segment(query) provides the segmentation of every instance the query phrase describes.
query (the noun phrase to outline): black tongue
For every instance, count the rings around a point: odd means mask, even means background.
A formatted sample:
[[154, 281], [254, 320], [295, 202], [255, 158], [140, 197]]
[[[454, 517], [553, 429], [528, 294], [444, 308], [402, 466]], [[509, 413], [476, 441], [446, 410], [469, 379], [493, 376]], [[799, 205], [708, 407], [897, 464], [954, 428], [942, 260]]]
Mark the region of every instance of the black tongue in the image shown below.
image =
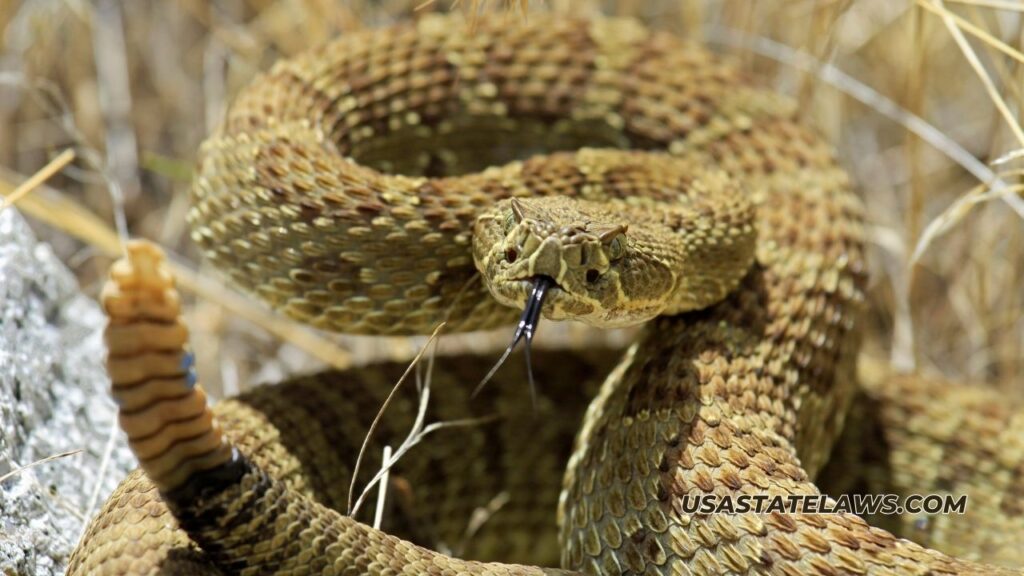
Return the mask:
[[491, 369], [472, 393], [475, 397], [503, 364], [519, 342], [525, 338], [525, 343], [524, 347], [528, 373], [528, 378], [533, 406], [536, 411], [536, 399], [534, 379], [532, 371], [531, 352], [531, 343], [540, 319], [543, 303], [550, 288], [555, 285], [554, 280], [547, 276], [537, 276], [534, 280], [531, 291], [511, 342], [497, 362]]

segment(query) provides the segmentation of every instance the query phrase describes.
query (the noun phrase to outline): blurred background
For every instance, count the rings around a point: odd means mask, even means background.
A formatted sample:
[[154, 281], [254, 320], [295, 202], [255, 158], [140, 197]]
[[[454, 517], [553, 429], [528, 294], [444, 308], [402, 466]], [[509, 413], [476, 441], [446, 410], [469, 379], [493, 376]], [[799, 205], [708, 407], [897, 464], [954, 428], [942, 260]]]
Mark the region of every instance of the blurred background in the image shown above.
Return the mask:
[[[71, 164], [16, 204], [76, 275], [87, 294], [96, 295], [117, 248], [115, 229], [155, 240], [173, 253], [183, 272], [201, 378], [215, 394], [232, 394], [251, 385], [329, 364], [343, 366], [379, 358], [408, 358], [424, 339], [371, 339], [317, 334], [278, 317], [224, 285], [223, 278], [200, 262], [185, 225], [188, 191], [197, 145], [217, 124], [235, 92], [273, 62], [340, 35], [439, 10], [461, 11], [466, 17], [495, 12], [505, 18], [545, 19], [554, 13], [626, 15], [683, 36], [705, 39], [717, 50], [739, 60], [761, 82], [801, 100], [803, 113], [833, 142], [864, 197], [870, 222], [872, 282], [869, 350], [899, 367], [988, 383], [1018, 397], [1024, 396], [1024, 196], [1024, 134], [1019, 119], [1024, 97], [1024, 4], [1016, 0], [822, 0], [700, 1], [666, 0], [603, 2], [581, 0], [433, 2], [417, 7], [418, 0], [0, 0], [0, 193], [6, 194], [64, 151], [75, 151]], [[592, 335], [582, 329], [548, 324], [540, 332], [549, 340], [627, 339], [629, 334]], [[508, 330], [481, 340], [452, 339], [445, 349], [482, 349], [507, 342]]]

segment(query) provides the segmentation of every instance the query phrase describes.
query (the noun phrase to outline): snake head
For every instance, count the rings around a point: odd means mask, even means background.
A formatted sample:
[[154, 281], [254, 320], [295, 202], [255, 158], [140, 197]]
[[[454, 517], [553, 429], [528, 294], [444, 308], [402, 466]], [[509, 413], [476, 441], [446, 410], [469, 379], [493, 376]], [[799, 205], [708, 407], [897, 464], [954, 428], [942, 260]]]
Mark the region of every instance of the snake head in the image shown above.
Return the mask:
[[626, 224], [613, 212], [592, 202], [562, 197], [542, 197], [529, 199], [511, 199], [500, 202], [477, 219], [474, 235], [474, 256], [476, 264], [493, 296], [504, 305], [522, 308], [529, 298], [535, 278], [546, 277], [553, 281], [543, 308], [543, 316], [553, 320], [574, 319], [605, 327], [635, 323], [648, 318], [617, 322], [609, 318], [608, 312], [621, 308], [620, 271], [631, 259], [631, 241]]

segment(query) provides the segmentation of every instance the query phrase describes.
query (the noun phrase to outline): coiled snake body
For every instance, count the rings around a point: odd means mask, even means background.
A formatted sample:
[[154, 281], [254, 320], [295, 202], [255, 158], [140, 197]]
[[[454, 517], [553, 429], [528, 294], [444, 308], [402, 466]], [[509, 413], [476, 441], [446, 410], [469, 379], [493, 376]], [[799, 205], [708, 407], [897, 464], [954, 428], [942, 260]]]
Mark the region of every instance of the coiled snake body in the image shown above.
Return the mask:
[[[447, 430], [410, 452], [396, 470], [393, 532], [481, 559], [533, 559], [592, 574], [735, 574], [998, 573], [1000, 568], [958, 559], [896, 537], [849, 514], [689, 514], [681, 504], [688, 495], [819, 494], [816, 484], [857, 393], [876, 403], [881, 436], [854, 437], [853, 444], [885, 443], [896, 487], [969, 493], [973, 526], [908, 518], [918, 538], [947, 551], [1006, 564], [1022, 560], [1018, 540], [1024, 533], [1024, 418], [986, 393], [908, 377], [859, 392], [854, 376], [864, 284], [862, 208], [827, 146], [797, 122], [791, 102], [750, 86], [736, 68], [691, 45], [622, 20], [484, 21], [472, 32], [453, 18], [427, 18], [417, 23], [348, 37], [275, 67], [238, 97], [221, 130], [203, 146], [190, 216], [195, 241], [236, 282], [294, 317], [325, 329], [368, 334], [423, 333], [445, 319], [452, 330], [470, 330], [512, 323], [536, 277], [551, 281], [544, 315], [615, 326], [655, 318], [604, 381], [582, 419], [558, 501], [557, 539], [551, 515], [558, 483], [552, 476], [568, 450], [584, 389], [602, 363], [565, 353], [536, 362], [548, 374], [534, 421], [514, 367], [471, 403], [466, 392], [482, 374], [474, 361], [441, 361], [435, 369], [433, 415], [444, 420], [497, 412], [504, 421], [458, 432]], [[228, 440], [210, 422], [197, 389], [174, 388], [184, 341], [166, 279], [147, 285], [142, 256], [119, 272], [107, 297], [114, 394], [136, 393], [121, 419], [147, 474], [133, 473], [93, 522], [72, 562], [71, 573], [541, 574], [557, 570], [462, 560], [417, 546], [341, 514], [355, 449], [397, 369], [385, 367], [307, 378], [221, 403], [215, 411]], [[390, 410], [381, 435], [400, 438], [416, 407], [400, 399]], [[503, 489], [509, 500], [485, 525], [466, 530], [461, 522]], [[172, 306], [147, 312], [147, 291]], [[943, 463], [946, 446], [972, 456]]]

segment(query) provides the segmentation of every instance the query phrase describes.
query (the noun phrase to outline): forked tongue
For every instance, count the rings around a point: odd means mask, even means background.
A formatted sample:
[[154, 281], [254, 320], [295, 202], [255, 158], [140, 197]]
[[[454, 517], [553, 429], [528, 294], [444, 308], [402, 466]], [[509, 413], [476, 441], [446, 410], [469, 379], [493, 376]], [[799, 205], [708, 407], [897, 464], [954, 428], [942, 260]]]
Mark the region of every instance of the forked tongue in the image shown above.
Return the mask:
[[496, 363], [477, 386], [472, 395], [476, 396], [504, 363], [519, 342], [525, 338], [525, 343], [524, 347], [531, 398], [534, 410], [536, 412], [536, 394], [531, 359], [531, 343], [540, 319], [543, 304], [549, 289], [555, 284], [554, 280], [547, 276], [537, 276], [534, 282], [515, 332], [512, 341]]

